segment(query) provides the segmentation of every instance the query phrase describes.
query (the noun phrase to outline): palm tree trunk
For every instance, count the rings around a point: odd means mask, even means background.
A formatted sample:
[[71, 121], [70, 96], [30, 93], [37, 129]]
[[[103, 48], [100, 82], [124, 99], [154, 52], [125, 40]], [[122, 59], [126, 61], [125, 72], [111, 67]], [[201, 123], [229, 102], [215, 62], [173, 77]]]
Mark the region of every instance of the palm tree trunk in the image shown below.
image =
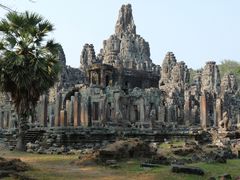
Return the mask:
[[25, 134], [28, 128], [27, 121], [28, 116], [24, 113], [25, 114], [20, 114], [19, 118], [20, 116], [18, 131], [19, 129], [18, 134], [16, 148], [16, 149], [20, 151], [24, 151], [26, 149], [24, 140]]

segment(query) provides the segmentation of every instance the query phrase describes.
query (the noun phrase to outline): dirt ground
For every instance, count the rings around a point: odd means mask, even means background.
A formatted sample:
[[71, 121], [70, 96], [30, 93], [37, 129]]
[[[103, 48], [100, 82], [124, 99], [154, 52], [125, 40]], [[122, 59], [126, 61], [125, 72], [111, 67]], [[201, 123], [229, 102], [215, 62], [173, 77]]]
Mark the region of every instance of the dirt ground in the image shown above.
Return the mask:
[[[127, 166], [133, 169], [130, 171], [125, 171], [125, 167], [118, 169], [112, 169], [108, 167], [95, 165], [87, 166], [83, 167], [72, 164], [71, 162], [79, 158], [77, 155], [51, 155], [31, 154], [22, 152], [2, 150], [1, 149], [0, 156], [6, 158], [18, 158], [27, 163], [32, 167], [30, 171], [24, 172], [23, 174], [29, 177], [37, 179], [93, 179], [108, 180], [117, 179], [121, 180], [132, 179], [143, 179], [141, 180], [154, 179], [152, 175], [139, 172], [136, 173], [137, 170], [134, 170], [135, 166], [137, 162], [136, 160], [132, 161], [128, 161], [126, 166]], [[7, 179], [13, 179], [11, 178], [4, 178]]]
[[[127, 179], [136, 180], [159, 180], [163, 179], [176, 180], [180, 180], [184, 179], [189, 180], [194, 179], [207, 179], [212, 176], [217, 177], [222, 174], [227, 173], [231, 174], [233, 178], [234, 178], [240, 175], [240, 159], [233, 160], [229, 160], [226, 164], [206, 164], [202, 163], [194, 164], [192, 165], [202, 168], [207, 173], [203, 176], [180, 174], [175, 174], [170, 171], [170, 166], [165, 166], [163, 165], [157, 168], [143, 168], [140, 166], [141, 160], [137, 159], [132, 159], [120, 162], [118, 168], [112, 168], [105, 166], [96, 165], [93, 164], [89, 166], [80, 166], [71, 162], [78, 160], [78, 155], [53, 155], [33, 154], [24, 152], [10, 151], [4, 149], [0, 149], [0, 157], [9, 158], [19, 158], [30, 165], [31, 170], [24, 172], [23, 175], [32, 178], [39, 180], [66, 180], [107, 180], [129, 180]], [[14, 179], [10, 177], [4, 179]]]

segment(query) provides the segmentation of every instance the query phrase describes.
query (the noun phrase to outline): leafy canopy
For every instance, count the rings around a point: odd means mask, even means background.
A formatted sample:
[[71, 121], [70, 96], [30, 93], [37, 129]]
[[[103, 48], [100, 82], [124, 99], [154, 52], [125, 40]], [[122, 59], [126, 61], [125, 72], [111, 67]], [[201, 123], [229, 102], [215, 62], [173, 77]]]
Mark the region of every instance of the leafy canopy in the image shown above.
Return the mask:
[[219, 68], [221, 76], [224, 76], [224, 74], [229, 73], [233, 73], [236, 77], [239, 84], [240, 82], [240, 62], [232, 60], [224, 60], [224, 62], [223, 60], [219, 66]]
[[6, 16], [6, 18], [0, 21], [0, 90], [4, 92], [10, 92], [17, 111], [19, 113], [27, 113], [31, 109], [35, 107], [40, 95], [47, 91], [52, 86], [57, 79], [60, 68], [59, 67], [58, 57], [57, 59], [59, 45], [52, 40], [45, 41], [45, 38], [49, 32], [53, 31], [53, 26], [49, 21], [45, 20], [39, 15], [35, 13], [30, 13], [26, 11], [25, 13], [9, 12]]

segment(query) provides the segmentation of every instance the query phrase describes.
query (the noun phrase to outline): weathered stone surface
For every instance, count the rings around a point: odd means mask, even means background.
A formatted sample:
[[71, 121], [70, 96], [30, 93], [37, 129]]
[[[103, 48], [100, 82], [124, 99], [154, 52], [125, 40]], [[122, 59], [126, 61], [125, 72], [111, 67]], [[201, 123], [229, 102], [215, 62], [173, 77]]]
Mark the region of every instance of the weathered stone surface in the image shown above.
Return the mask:
[[221, 180], [231, 180], [232, 178], [230, 174], [229, 174], [226, 173], [217, 177]]
[[171, 171], [177, 173], [181, 173], [192, 174], [199, 175], [203, 176], [205, 174], [203, 170], [199, 168], [195, 167], [190, 167], [179, 165], [172, 165], [171, 167]]
[[120, 36], [121, 36], [122, 33], [132, 34], [136, 34], [136, 27], [134, 23], [132, 12], [132, 9], [130, 4], [126, 4], [128, 5], [122, 5], [121, 10], [120, 8], [118, 19], [115, 28], [115, 33]]
[[80, 62], [81, 66], [80, 66], [83, 72], [86, 72], [87, 68], [89, 68], [94, 62], [95, 64], [97, 59], [96, 58], [94, 47], [92, 44], [85, 44], [81, 53], [80, 60]]
[[149, 168], [160, 167], [160, 165], [158, 164], [145, 163], [141, 163], [141, 167], [145, 167]]
[[201, 83], [201, 91], [212, 92], [216, 92], [214, 93], [219, 94], [220, 92], [220, 75], [218, 67], [214, 61], [211, 61], [207, 62], [203, 69], [202, 74]]
[[152, 151], [151, 153], [150, 147], [144, 142], [138, 139], [129, 139], [125, 141], [124, 140], [116, 141], [115, 143], [111, 144], [109, 144], [106, 148], [102, 149], [99, 150], [99, 154], [98, 159], [102, 162], [104, 162], [110, 159], [117, 159], [117, 160], [125, 158], [142, 157], [150, 157], [153, 153]]
[[19, 159], [15, 159], [9, 160], [2, 158], [0, 158], [0, 171], [11, 171], [18, 172], [25, 171], [29, 170], [29, 166], [25, 163], [23, 162]]

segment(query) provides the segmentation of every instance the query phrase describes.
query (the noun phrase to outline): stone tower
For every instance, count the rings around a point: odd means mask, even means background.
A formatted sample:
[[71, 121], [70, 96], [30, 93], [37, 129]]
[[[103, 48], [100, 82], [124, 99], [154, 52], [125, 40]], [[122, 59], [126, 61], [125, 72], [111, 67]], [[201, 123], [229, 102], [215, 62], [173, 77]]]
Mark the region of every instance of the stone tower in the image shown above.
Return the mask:
[[202, 73], [201, 82], [201, 89], [200, 108], [200, 113], [201, 125], [203, 128], [207, 128], [209, 126], [217, 126], [218, 122], [217, 121], [217, 113], [216, 106], [217, 108], [216, 101], [218, 96], [220, 92], [220, 75], [218, 67], [214, 61], [211, 61], [207, 62], [203, 69]]
[[136, 27], [133, 20], [132, 9], [130, 4], [124, 5], [120, 9], [117, 22], [115, 26], [115, 34], [111, 35], [109, 39], [103, 41], [103, 49], [100, 54], [101, 57], [103, 57], [103, 63], [106, 64], [112, 65], [117, 68], [121, 68], [121, 67], [129, 69], [133, 69], [151, 71], [158, 71], [159, 67], [152, 63], [152, 61], [150, 58], [150, 50], [149, 45], [140, 35], [136, 34]]

